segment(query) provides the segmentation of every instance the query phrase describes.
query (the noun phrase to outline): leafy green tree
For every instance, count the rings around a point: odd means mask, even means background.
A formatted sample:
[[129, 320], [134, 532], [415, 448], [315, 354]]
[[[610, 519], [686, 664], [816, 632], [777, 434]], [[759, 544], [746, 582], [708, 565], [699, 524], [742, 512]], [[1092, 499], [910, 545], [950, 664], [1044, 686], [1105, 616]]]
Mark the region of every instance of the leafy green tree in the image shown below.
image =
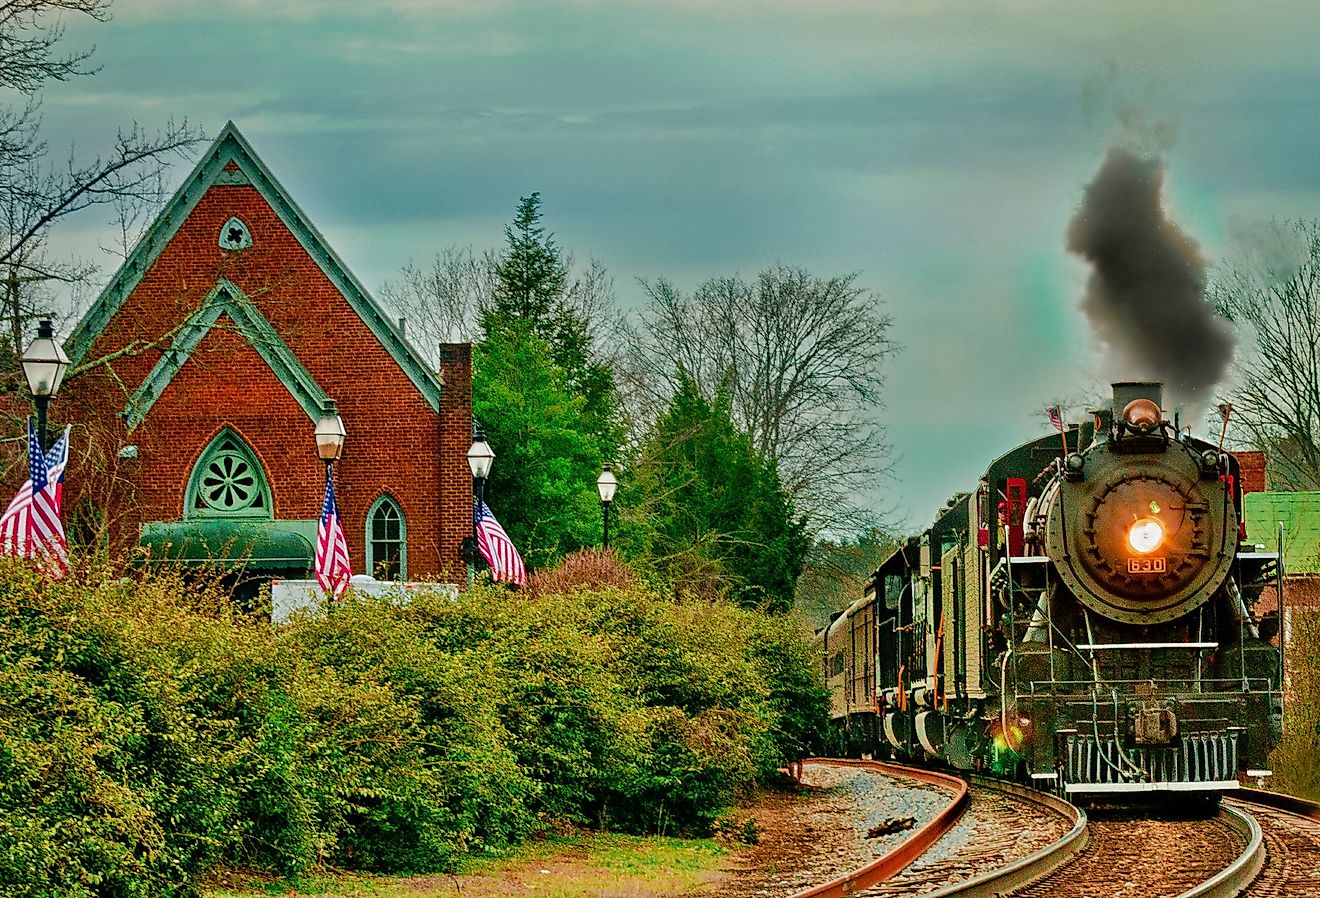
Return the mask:
[[497, 455], [486, 490], [493, 510], [530, 566], [542, 566], [571, 551], [599, 542], [601, 519], [594, 480], [603, 460], [600, 439], [589, 430], [584, 413], [585, 400], [573, 392], [547, 341], [532, 332], [529, 321], [510, 321], [477, 345], [474, 355], [473, 409]]
[[741, 605], [779, 611], [791, 608], [796, 580], [801, 572], [809, 544], [804, 525], [778, 477], [774, 465], [757, 454], [749, 438], [733, 424], [728, 393], [722, 390], [710, 401], [691, 378], [681, 373], [677, 390], [644, 447], [643, 459], [637, 466], [624, 539], [627, 546], [650, 557], [675, 583], [727, 589]]
[[588, 320], [579, 312], [569, 293], [579, 287], [570, 276], [570, 262], [541, 224], [540, 195], [535, 192], [521, 200], [513, 223], [505, 228], [507, 248], [496, 264], [494, 291], [489, 304], [482, 307], [479, 320], [485, 339], [510, 339], [527, 332], [545, 342], [554, 363], [563, 371], [566, 387], [583, 402], [581, 411], [590, 431], [606, 442], [602, 449], [611, 449], [618, 441], [614, 410], [614, 379], [610, 367], [594, 355]]

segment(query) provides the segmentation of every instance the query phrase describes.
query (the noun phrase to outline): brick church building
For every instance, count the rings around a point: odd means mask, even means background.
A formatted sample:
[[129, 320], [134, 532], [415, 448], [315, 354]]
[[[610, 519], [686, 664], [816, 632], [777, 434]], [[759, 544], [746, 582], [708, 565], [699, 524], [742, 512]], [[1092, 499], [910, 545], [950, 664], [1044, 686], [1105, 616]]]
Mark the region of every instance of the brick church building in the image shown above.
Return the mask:
[[348, 436], [336, 470], [336, 490], [355, 573], [371, 573], [383, 579], [462, 578], [462, 540], [471, 530], [471, 477], [465, 457], [471, 441], [471, 371], [468, 345], [442, 346], [440, 371], [429, 366], [333, 251], [231, 122], [210, 148], [65, 342], [72, 374], [52, 407], [52, 420], [73, 422], [75, 430], [63, 507], [72, 534], [107, 540], [114, 551], [134, 550], [183, 563], [238, 565], [257, 577], [309, 577], [325, 480], [312, 431], [328, 402], [336, 403]]

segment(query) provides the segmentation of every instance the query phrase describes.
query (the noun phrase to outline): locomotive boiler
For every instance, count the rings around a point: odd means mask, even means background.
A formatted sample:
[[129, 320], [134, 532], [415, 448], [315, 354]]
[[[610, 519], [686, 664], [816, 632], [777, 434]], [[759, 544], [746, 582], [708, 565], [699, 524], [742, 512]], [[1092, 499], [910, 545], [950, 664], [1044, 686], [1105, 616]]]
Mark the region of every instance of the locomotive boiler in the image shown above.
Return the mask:
[[1095, 410], [1090, 421], [1058, 435], [1030, 441], [993, 461], [976, 487], [953, 498], [927, 530], [906, 540], [876, 569], [864, 596], [837, 615], [819, 635], [839, 749], [994, 772], [1074, 796], [1179, 791], [1215, 798], [1246, 774], [1264, 775], [1267, 755], [1279, 740], [1282, 724], [1282, 652], [1278, 605], [1260, 602], [1264, 586], [1282, 587], [1282, 546], [1243, 546], [1238, 461], [1212, 444], [1181, 433], [1162, 413], [1159, 383], [1115, 383], [1112, 408]]

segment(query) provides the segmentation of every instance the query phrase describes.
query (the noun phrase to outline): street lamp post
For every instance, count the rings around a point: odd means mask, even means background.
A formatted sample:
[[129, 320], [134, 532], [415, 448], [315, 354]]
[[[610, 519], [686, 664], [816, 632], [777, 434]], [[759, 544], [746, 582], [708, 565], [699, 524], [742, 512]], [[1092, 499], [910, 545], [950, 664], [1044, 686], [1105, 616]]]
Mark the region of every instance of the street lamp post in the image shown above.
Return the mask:
[[609, 509], [618, 486], [618, 482], [610, 463], [605, 463], [602, 472], [597, 479], [596, 483], [602, 506], [603, 522], [602, 549], [609, 550]]
[[479, 556], [476, 519], [476, 512], [484, 501], [484, 483], [489, 474], [495, 454], [486, 441], [484, 430], [478, 429], [474, 435], [473, 442], [467, 454], [468, 461], [474, 482], [474, 493], [471, 535], [465, 539], [465, 553], [468, 564], [468, 572], [469, 586], [474, 578]]
[[54, 337], [51, 319], [42, 319], [39, 324], [37, 336], [24, 353], [21, 361], [37, 410], [37, 435], [41, 452], [46, 450], [47, 409], [50, 401], [57, 393], [70, 361]]
[[[333, 465], [341, 458], [346, 432], [334, 400], [327, 399], [322, 402], [322, 408], [314, 432], [318, 456], [325, 466], [327, 501], [331, 496], [333, 484]], [[318, 581], [324, 588], [332, 589], [335, 601], [340, 600], [350, 581], [351, 569], [347, 562], [347, 546], [343, 545], [343, 556], [334, 551], [317, 553], [316, 576]], [[330, 539], [334, 542], [343, 541], [341, 517], [333, 523]], [[324, 506], [320, 514], [324, 518], [327, 512]], [[327, 579], [322, 579], [323, 571]]]
[[341, 458], [346, 434], [342, 419], [339, 415], [336, 403], [332, 400], [326, 399], [322, 406], [322, 412], [315, 429], [318, 456], [327, 468], [327, 478], [331, 475], [332, 465]]

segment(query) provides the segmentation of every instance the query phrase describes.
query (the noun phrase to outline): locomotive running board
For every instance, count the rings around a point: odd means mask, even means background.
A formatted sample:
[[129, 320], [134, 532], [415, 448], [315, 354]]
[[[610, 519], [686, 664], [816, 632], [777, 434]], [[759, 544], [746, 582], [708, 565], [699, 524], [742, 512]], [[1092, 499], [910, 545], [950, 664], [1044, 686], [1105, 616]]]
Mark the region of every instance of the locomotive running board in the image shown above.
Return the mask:
[[1218, 791], [1237, 790], [1239, 786], [1238, 780], [1225, 780], [1221, 781], [1177, 782], [1119, 783], [1070, 783], [1065, 786], [1065, 791], [1072, 794], [1083, 793], [1116, 793], [1174, 791], [1186, 792], [1199, 791]]

